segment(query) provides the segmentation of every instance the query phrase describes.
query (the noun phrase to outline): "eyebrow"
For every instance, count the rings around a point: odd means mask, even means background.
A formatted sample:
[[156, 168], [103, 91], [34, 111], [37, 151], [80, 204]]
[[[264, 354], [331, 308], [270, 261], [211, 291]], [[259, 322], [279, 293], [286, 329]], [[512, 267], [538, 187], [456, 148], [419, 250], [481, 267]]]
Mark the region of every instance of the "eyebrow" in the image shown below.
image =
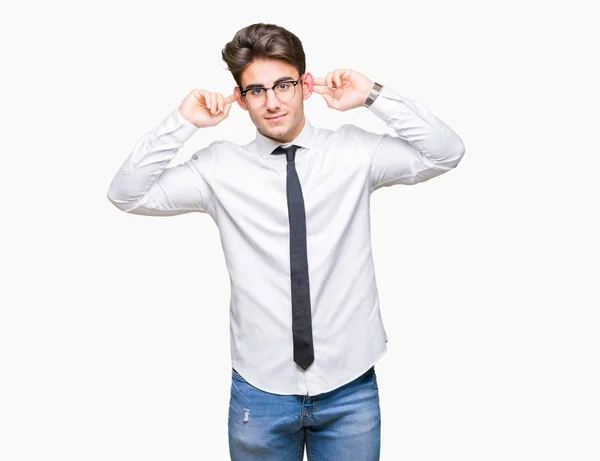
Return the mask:
[[[286, 76], [278, 79], [272, 84], [275, 85], [278, 83], [285, 81], [291, 81], [295, 80], [294, 77]], [[245, 89], [247, 90], [253, 88], [265, 88], [265, 86], [261, 84], [252, 83], [254, 84], [249, 84]]]

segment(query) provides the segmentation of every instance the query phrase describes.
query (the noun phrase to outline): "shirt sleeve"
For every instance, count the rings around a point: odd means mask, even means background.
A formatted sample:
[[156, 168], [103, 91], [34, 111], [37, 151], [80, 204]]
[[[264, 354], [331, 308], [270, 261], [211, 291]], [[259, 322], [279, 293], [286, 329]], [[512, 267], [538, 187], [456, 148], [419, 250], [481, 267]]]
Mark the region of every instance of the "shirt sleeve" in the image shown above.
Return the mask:
[[191, 159], [179, 165], [169, 168], [167, 166], [187, 140], [199, 129], [183, 117], [177, 107], [163, 121], [160, 125], [139, 140], [112, 180], [107, 195], [108, 199], [118, 208], [128, 213], [144, 215], [165, 216], [194, 212], [209, 212], [212, 199], [212, 190], [206, 181], [204, 176], [210, 167], [212, 152], [214, 143], [196, 152]]
[[399, 184], [411, 185], [431, 179], [457, 166], [464, 154], [465, 148], [463, 142], [455, 132], [420, 103], [397, 94], [385, 85], [376, 99], [368, 109], [397, 133], [398, 137], [387, 134], [377, 135], [375, 146], [371, 153], [370, 164], [370, 180], [371, 192], [381, 187]]

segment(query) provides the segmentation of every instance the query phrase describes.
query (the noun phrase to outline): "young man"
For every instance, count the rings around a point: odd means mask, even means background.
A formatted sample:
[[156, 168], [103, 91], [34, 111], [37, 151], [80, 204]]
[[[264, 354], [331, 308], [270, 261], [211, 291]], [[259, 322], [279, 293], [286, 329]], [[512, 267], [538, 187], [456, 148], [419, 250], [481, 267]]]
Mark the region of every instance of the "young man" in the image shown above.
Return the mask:
[[[231, 460], [302, 460], [305, 443], [311, 460], [373, 461], [380, 458], [380, 420], [379, 397], [374, 365], [386, 351], [387, 336], [382, 322], [371, 250], [369, 211], [370, 194], [380, 187], [424, 182], [457, 166], [464, 153], [464, 145], [456, 133], [419, 103], [402, 96], [351, 69], [337, 69], [318, 79], [306, 70], [302, 44], [296, 36], [280, 26], [260, 23], [241, 29], [221, 52], [237, 85], [230, 96], [195, 88], [157, 128], [140, 140], [113, 179], [107, 198], [124, 212], [147, 215], [173, 215], [195, 211], [209, 214], [218, 226], [231, 282], [231, 340], [232, 378], [228, 425]], [[234, 103], [249, 113], [256, 130], [256, 138], [244, 146], [220, 140], [196, 152], [189, 161], [171, 168], [166, 167], [182, 145], [197, 131], [225, 121]], [[303, 102], [315, 92], [323, 97], [330, 108], [342, 111], [365, 107], [399, 136], [372, 133], [350, 124], [333, 131], [312, 126], [305, 115]]]

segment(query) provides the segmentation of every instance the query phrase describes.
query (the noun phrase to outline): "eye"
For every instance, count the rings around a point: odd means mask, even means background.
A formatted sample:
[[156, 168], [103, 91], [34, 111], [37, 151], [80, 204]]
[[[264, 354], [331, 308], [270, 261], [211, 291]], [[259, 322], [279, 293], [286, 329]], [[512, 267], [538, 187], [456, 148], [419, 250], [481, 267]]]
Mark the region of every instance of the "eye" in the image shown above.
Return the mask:
[[251, 95], [260, 95], [264, 90], [264, 88], [254, 88], [250, 90]]
[[291, 84], [287, 82], [283, 82], [278, 85], [278, 87], [280, 90], [284, 90], [288, 89]]

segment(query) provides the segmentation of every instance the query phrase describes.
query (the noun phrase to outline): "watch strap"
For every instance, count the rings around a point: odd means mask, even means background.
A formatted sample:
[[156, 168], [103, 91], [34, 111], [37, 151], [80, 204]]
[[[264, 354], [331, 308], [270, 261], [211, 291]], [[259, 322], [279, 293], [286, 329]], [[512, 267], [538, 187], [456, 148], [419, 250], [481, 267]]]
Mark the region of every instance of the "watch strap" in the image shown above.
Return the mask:
[[364, 104], [364, 107], [370, 107], [372, 103], [373, 103], [380, 93], [383, 87], [380, 83], [374, 82], [374, 84], [370, 91], [369, 95], [366, 100]]

